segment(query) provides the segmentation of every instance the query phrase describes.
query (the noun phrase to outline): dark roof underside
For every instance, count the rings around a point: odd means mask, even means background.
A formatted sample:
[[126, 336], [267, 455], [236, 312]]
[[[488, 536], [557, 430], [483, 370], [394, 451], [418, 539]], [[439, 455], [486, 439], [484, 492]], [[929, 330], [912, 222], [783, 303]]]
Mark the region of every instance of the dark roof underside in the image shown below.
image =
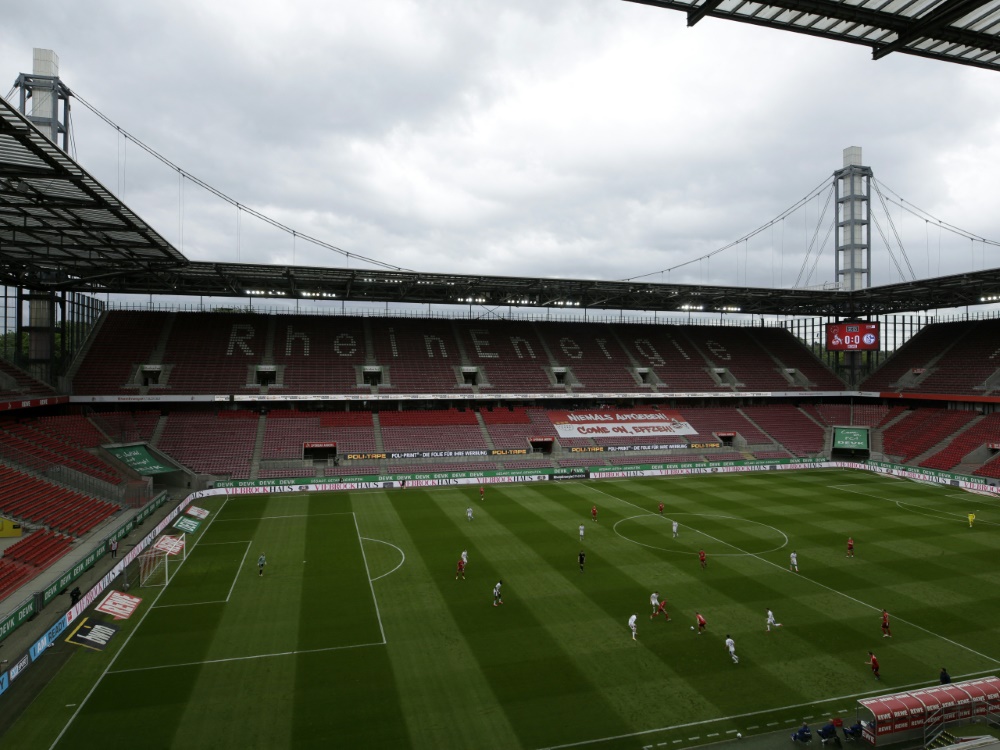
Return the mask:
[[1000, 300], [1000, 269], [903, 283], [857, 291], [755, 288], [575, 279], [442, 274], [401, 271], [305, 267], [231, 263], [191, 262], [43, 135], [6, 101], [0, 98], [0, 284], [38, 290], [108, 293], [363, 302], [516, 307], [794, 315], [869, 315], [978, 305]]
[[769, 2], [747, 2], [743, 0], [626, 0], [636, 3], [684, 12], [690, 27], [706, 17], [720, 18], [870, 47], [875, 61], [895, 52], [1000, 71], [1000, 0], [780, 0]]

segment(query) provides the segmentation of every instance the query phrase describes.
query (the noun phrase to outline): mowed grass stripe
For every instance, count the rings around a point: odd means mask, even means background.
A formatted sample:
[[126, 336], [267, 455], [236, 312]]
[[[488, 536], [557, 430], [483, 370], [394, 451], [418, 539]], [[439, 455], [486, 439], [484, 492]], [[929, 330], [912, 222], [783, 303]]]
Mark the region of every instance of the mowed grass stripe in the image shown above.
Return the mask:
[[[798, 657], [794, 649], [782, 650], [780, 662], [774, 663], [775, 676], [804, 695], [814, 695], [817, 688], [822, 689], [839, 681], [866, 678], [865, 672], [859, 673], [853, 656], [857, 653], [864, 657], [868, 648], [882, 648], [871, 636], [882, 636], [875, 621], [869, 627], [867, 620], [877, 620], [878, 608], [834, 587], [823, 588], [804, 575], [784, 574], [783, 563], [770, 562], [767, 555], [733, 559], [720, 557], [710, 561], [709, 569], [715, 576], [712, 580], [717, 592], [725, 595], [731, 604], [728, 622], [737, 621], [732, 630], [740, 625], [739, 602], [745, 602], [764, 581], [779, 581], [781, 589], [759, 600], [763, 606], [754, 617], [763, 621], [763, 607], [771, 607], [789, 623], [790, 615], [808, 632], [800, 645], [810, 649], [800, 658], [814, 660], [825, 652], [823, 678], [817, 679], [811, 671], [786, 670], [778, 665]], [[975, 655], [956, 645], [925, 632], [914, 634], [907, 649], [915, 659], [899, 654], [901, 661], [897, 670], [902, 679], [920, 680], [927, 653], [936, 653], [941, 659], [965, 666], [974, 663]], [[724, 480], [709, 484], [711, 491], [688, 492], [688, 498], [697, 497], [701, 509], [735, 514], [741, 511], [732, 504]], [[760, 638], [761, 630], [749, 629], [750, 647]], [[748, 653], [742, 641], [733, 633], [744, 656]], [[717, 574], [721, 567], [731, 572], [720, 579]], [[620, 498], [627, 504], [641, 505], [630, 498]], [[791, 537], [799, 538], [794, 529], [788, 528]], [[723, 602], [713, 601], [711, 607], [724, 606]], [[857, 643], [858, 651], [850, 651], [850, 644]], [[706, 615], [710, 605], [706, 602], [702, 609]], [[594, 487], [595, 491], [610, 494], [606, 490]]]
[[[553, 575], [518, 539], [489, 517], [491, 506], [500, 500], [494, 491], [486, 503], [476, 508], [476, 523], [485, 527], [486, 534], [476, 530], [482, 558], [470, 562], [470, 576], [475, 570], [475, 585], [455, 588], [452, 574], [434, 578], [458, 625], [458, 633], [465, 639], [481, 670], [491, 683], [501, 706], [524, 748], [544, 745], [569, 736], [590, 737], [621, 732], [627, 727], [604, 697], [603, 686], [593, 684], [554, 636], [549, 621], [540, 619], [533, 605], [562, 594]], [[457, 493], [422, 493], [421, 502], [411, 501], [398, 506], [400, 516], [419, 549], [436, 568], [447, 569], [459, 524], [467, 523], [459, 512], [468, 498]], [[499, 578], [504, 579], [506, 605], [493, 608], [490, 590]]]
[[[370, 649], [298, 654], [294, 694], [300, 697], [293, 705], [291, 747], [410, 747], [392, 669], [383, 645]], [[339, 641], [384, 642], [384, 634], [360, 530], [354, 513], [342, 516], [319, 515], [333, 508], [350, 509], [352, 498], [313, 494], [309, 499], [311, 519], [306, 531], [304, 590], [299, 612], [299, 645], [305, 649], [334, 637]]]
[[[207, 541], [225, 541], [237, 530], [248, 533], [249, 553], [237, 565], [230, 601], [223, 607], [223, 616], [205, 658], [215, 663], [201, 665], [194, 675], [191, 696], [174, 730], [173, 746], [184, 747], [195, 741], [209, 746], [218, 744], [288, 746], [292, 731], [291, 713], [280, 710], [261, 711], [253, 699], [265, 684], [270, 692], [281, 696], [293, 694], [296, 681], [295, 659], [290, 657], [262, 660], [242, 658], [297, 649], [299, 645], [293, 634], [296, 623], [287, 611], [303, 598], [299, 559], [305, 547], [307, 519], [264, 520], [268, 517], [301, 509], [303, 499], [278, 496], [263, 498], [241, 496], [227, 504], [228, 517], [247, 519], [218, 525], [220, 530]], [[265, 576], [258, 576], [257, 557], [266, 553]], [[240, 551], [240, 544], [219, 544], [208, 549]], [[220, 725], [219, 716], [229, 719]], [[176, 670], [158, 670], [162, 674]]]
[[[60, 739], [60, 747], [96, 747], [110, 721], [120, 731], [139, 737], [148, 736], [150, 727], [156, 727], [156, 737], [163, 737], [161, 747], [170, 747], [170, 739], [180, 722], [183, 709], [189, 704], [199, 667], [190, 667], [158, 680], [152, 672], [120, 672], [120, 670], [163, 663], [164, 651], [167, 658], [185, 656], [187, 661], [200, 661], [208, 650], [213, 635], [221, 619], [223, 605], [214, 604], [189, 607], [153, 608], [147, 612], [117, 656], [112, 670], [104, 675]], [[199, 533], [187, 535], [189, 560], [198, 553], [197, 542], [210, 537], [214, 521], [230, 512], [227, 503], [223, 503], [216, 515], [210, 518]], [[153, 599], [166, 591], [161, 589], [138, 589], [143, 598]], [[173, 574], [175, 580], [185, 575], [185, 565], [179, 565]], [[194, 588], [187, 593], [198, 595]]]
[[[445, 597], [471, 593], [479, 598], [478, 604], [489, 606], [489, 592], [484, 589], [482, 557], [475, 535], [476, 525], [459, 526], [452, 542], [433, 560], [423, 555], [397, 513], [397, 506], [425, 502], [424, 496], [407, 491], [353, 493], [351, 500], [361, 520], [364, 537], [392, 542], [406, 557], [406, 562], [388, 576], [377, 577], [397, 566], [400, 558], [389, 555], [379, 570], [372, 570], [387, 638], [386, 650], [396, 687], [399, 715], [385, 712], [382, 722], [404, 722], [412, 747], [429, 750], [478, 747], [487, 744], [497, 747], [518, 747], [520, 743], [466, 640], [462, 637]], [[462, 548], [470, 553], [470, 578], [464, 581], [455, 579], [455, 566]], [[365, 541], [366, 550], [391, 550], [385, 544]], [[441, 578], [450, 586], [437, 586]]]

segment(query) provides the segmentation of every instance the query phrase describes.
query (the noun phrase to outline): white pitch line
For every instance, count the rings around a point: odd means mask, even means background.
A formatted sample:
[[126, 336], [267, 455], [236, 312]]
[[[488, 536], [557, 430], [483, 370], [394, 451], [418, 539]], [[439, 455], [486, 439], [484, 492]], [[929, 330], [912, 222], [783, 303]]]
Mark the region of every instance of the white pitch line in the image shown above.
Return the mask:
[[[912, 622], [897, 617], [896, 620], [959, 648], [996, 664], [1000, 664], [1000, 659], [982, 653], [946, 637], [929, 630]], [[876, 611], [881, 611], [881, 607], [870, 604], [801, 574], [794, 574], [799, 578], [860, 605]], [[762, 558], [758, 554], [745, 551], [735, 545], [713, 537], [705, 532], [700, 532], [705, 536], [727, 546], [744, 552], [748, 556], [755, 558], [768, 565], [778, 568], [783, 571], [787, 570], [784, 566]], [[595, 488], [590, 488], [595, 491], [641, 510], [645, 509], [628, 501]], [[656, 515], [649, 511], [644, 511], [650, 515]]]
[[402, 558], [399, 564], [390, 571], [370, 580], [373, 582], [389, 575], [390, 575], [400, 568], [406, 561], [405, 554], [402, 549], [395, 545], [386, 541], [372, 538], [362, 537], [363, 540], [371, 541], [385, 544], [394, 548], [399, 552]]
[[215, 546], [219, 545], [240, 544], [252, 543], [252, 540], [238, 540], [240, 541], [220, 542], [205, 542], [200, 546]]
[[305, 654], [322, 653], [343, 650], [386, 645], [384, 641], [376, 643], [355, 644], [306, 650], [296, 650], [238, 657], [233, 657], [193, 662], [142, 667], [110, 671], [109, 674], [124, 674], [129, 673], [214, 664], [298, 655]]
[[226, 600], [217, 600], [200, 602], [196, 602], [160, 605], [154, 604], [152, 608], [159, 608], [157, 609], [176, 607], [197, 606], [211, 604], [227, 603], [228, 599]]
[[387, 642], [386, 639], [383, 624], [381, 618], [376, 595], [374, 589], [360, 531], [355, 513], [351, 512], [354, 522], [364, 563], [366, 568], [366, 574], [370, 584], [370, 588], [382, 638], [383, 645]]
[[235, 518], [221, 519], [220, 523], [244, 521], [271, 520], [301, 518], [310, 518], [327, 516], [346, 515], [353, 515], [353, 511], [345, 512], [313, 513], [283, 515], [275, 516], [255, 517]]
[[[169, 581], [159, 592], [136, 626], [129, 634], [119, 649], [110, 660], [107, 666], [93, 685], [51, 745], [50, 750], [57, 745], [110, 670], [119, 657], [124, 651], [131, 639], [141, 627], [149, 613], [153, 611], [158, 600], [169, 586]], [[228, 495], [214, 517], [209, 522], [202, 533], [191, 547], [192, 552], [224, 509], [229, 499]], [[177, 568], [178, 571], [191, 556], [187, 555], [180, 563]]]
[[225, 600], [226, 604], [230, 601], [231, 595], [234, 589], [240, 573], [241, 572], [250, 548], [251, 548], [252, 542], [247, 542], [247, 548], [238, 568], [232, 584]]

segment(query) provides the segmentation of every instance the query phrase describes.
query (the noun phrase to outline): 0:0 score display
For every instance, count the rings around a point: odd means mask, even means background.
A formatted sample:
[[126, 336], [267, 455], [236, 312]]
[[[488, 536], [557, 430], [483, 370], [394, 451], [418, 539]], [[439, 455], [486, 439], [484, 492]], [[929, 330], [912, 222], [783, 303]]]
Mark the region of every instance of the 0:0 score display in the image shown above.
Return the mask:
[[826, 324], [826, 349], [832, 351], [877, 351], [880, 347], [880, 324], [863, 322], [842, 322]]

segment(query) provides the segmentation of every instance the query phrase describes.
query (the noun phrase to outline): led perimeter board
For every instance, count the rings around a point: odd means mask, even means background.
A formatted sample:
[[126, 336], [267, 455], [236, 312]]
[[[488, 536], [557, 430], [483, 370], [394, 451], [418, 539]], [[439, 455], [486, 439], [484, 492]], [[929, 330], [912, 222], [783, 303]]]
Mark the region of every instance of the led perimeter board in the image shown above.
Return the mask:
[[842, 322], [826, 324], [826, 348], [830, 351], [877, 351], [880, 347], [880, 324], [863, 322]]

